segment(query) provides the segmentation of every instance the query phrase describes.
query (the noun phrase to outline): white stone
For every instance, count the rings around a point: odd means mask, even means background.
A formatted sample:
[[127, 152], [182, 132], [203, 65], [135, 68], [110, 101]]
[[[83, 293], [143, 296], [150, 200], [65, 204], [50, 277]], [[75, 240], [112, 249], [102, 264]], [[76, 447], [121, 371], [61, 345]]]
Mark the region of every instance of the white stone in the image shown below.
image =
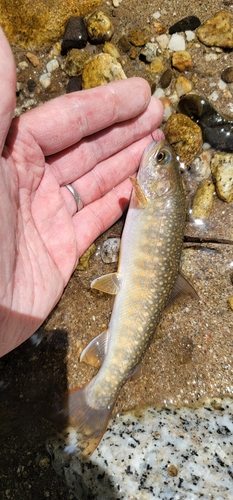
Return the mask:
[[44, 89], [48, 88], [51, 83], [50, 73], [45, 73], [41, 75], [39, 79], [41, 85]]
[[159, 19], [161, 15], [159, 11], [156, 11], [156, 12], [152, 14], [152, 17], [155, 19]]
[[218, 82], [218, 84], [217, 84], [219, 89], [221, 90], [225, 90], [227, 86], [227, 85], [221, 78]]
[[169, 43], [168, 48], [173, 51], [185, 50], [186, 46], [185, 44], [185, 40], [183, 36], [179, 34], [176, 33], [172, 35]]
[[161, 88], [157, 88], [153, 94], [154, 97], [158, 98], [165, 97], [164, 90]]
[[219, 96], [219, 93], [216, 91], [214, 91], [209, 97], [210, 100], [214, 101], [214, 102], [218, 100]]
[[59, 67], [59, 63], [58, 63], [57, 59], [53, 59], [49, 61], [46, 66], [47, 72], [50, 73], [57, 69]]
[[191, 41], [194, 40], [195, 36], [195, 33], [193, 31], [189, 30], [185, 31], [185, 33], [187, 41]]
[[169, 43], [169, 37], [165, 34], [161, 34], [163, 35], [160, 35], [156, 37], [156, 41], [158, 42], [160, 48], [163, 50], [167, 48]]
[[28, 63], [26, 61], [22, 61], [18, 63], [18, 67], [22, 70], [26, 70], [24, 69], [28, 68]]

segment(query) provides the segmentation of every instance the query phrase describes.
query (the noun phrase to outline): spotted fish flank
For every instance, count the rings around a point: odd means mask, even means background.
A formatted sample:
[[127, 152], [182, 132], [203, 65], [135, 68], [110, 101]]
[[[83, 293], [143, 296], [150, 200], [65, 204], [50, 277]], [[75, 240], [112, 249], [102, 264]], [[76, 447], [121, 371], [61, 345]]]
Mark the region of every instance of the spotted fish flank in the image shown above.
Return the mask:
[[82, 353], [81, 360], [100, 367], [99, 372], [87, 385], [69, 395], [68, 412], [71, 424], [75, 430], [75, 439], [73, 443], [76, 453], [86, 459], [95, 449], [103, 435], [119, 392], [126, 380], [134, 374], [154, 333], [162, 312], [171, 294], [179, 294], [183, 289], [195, 296], [195, 292], [189, 283], [179, 273], [179, 269], [185, 221], [185, 195], [178, 160], [170, 145], [165, 140], [158, 143], [152, 142], [145, 151], [141, 161], [137, 179], [132, 178], [133, 191], [122, 237], [118, 271], [92, 281], [92, 288], [116, 295], [108, 331], [101, 334], [90, 343]]

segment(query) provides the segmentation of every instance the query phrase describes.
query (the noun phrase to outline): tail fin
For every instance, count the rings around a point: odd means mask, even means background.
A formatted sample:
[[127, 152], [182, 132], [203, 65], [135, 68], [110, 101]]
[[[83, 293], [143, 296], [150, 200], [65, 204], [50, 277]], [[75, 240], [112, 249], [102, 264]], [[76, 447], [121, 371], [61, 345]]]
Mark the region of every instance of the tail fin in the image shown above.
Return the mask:
[[73, 452], [73, 451], [83, 459], [88, 459], [94, 451], [102, 438], [105, 431], [113, 409], [114, 405], [99, 409], [93, 408], [87, 403], [87, 394], [89, 383], [80, 389], [70, 393], [68, 396], [68, 409], [66, 413], [70, 422], [70, 426], [68, 429], [66, 452]]

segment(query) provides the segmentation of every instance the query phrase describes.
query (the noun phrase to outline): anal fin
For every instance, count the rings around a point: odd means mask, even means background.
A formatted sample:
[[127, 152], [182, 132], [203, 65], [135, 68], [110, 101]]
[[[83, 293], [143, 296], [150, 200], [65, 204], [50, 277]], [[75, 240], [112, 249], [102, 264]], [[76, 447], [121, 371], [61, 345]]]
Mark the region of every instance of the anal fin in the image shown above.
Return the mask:
[[108, 335], [108, 331], [104, 331], [99, 335], [92, 340], [83, 351], [80, 357], [80, 362], [84, 361], [85, 363], [89, 364], [98, 368], [102, 365], [106, 352], [107, 348]]

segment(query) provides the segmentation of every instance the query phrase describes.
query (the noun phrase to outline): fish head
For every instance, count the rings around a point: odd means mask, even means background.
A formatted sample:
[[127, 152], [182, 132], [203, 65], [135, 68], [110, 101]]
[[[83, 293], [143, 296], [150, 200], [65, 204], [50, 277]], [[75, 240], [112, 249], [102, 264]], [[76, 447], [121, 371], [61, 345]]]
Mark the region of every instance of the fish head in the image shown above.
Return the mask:
[[170, 194], [177, 188], [177, 177], [180, 176], [180, 164], [172, 147], [166, 140], [163, 140], [158, 142], [152, 141], [145, 150], [142, 157], [138, 173], [137, 179], [141, 189], [145, 195], [147, 199], [155, 198]]

